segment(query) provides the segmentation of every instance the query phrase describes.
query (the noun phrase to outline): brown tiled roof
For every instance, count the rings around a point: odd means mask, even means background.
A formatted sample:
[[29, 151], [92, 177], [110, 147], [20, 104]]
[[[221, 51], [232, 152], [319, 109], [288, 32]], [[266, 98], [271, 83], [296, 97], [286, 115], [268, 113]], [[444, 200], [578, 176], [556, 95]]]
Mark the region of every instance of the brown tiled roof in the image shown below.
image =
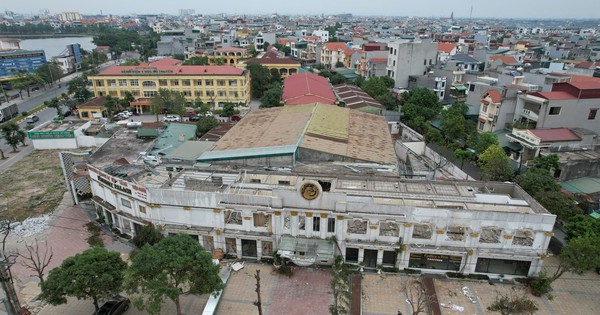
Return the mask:
[[345, 103], [347, 107], [352, 109], [356, 109], [369, 106], [376, 107], [382, 109], [386, 108], [378, 102], [357, 86], [345, 84], [341, 84], [339, 85], [335, 85], [334, 89], [338, 97]]
[[103, 96], [102, 96], [90, 100], [84, 103], [77, 106], [77, 108], [86, 108], [95, 107], [93, 108], [100, 107], [104, 107], [104, 103], [106, 100], [107, 99]]

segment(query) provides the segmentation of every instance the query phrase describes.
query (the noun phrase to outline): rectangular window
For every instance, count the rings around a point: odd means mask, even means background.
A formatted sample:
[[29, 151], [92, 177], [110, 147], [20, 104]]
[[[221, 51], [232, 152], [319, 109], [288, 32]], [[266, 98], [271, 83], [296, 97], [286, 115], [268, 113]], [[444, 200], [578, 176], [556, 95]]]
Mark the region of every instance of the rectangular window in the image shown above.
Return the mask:
[[156, 96], [157, 92], [155, 91], [143, 91], [143, 96], [146, 97], [152, 97]]
[[313, 231], [317, 232], [320, 231], [320, 227], [321, 223], [320, 221], [321, 221], [319, 216], [314, 216], [313, 219]]
[[182, 85], [185, 86], [191, 86], [190, 80], [182, 80]]
[[127, 80], [125, 79], [119, 79], [119, 86], [127, 86]]
[[424, 65], [427, 65], [427, 59], [424, 59]]
[[478, 128], [480, 131], [484, 129], [485, 125], [485, 123], [483, 122], [479, 122]]
[[254, 222], [254, 226], [257, 227], [262, 227], [266, 226], [266, 217], [264, 213], [254, 213], [253, 216]]
[[588, 120], [594, 120], [596, 116], [598, 109], [591, 109], [588, 116]]
[[168, 84], [168, 80], [162, 79], [160, 79], [159, 82], [159, 86], [167, 86]]
[[559, 115], [561, 110], [561, 107], [550, 107], [549, 114], [550, 115]]
[[243, 220], [241, 211], [226, 210], [224, 213], [224, 222], [225, 224], [229, 224], [242, 225], [242, 220]]
[[125, 207], [130, 208], [132, 207], [131, 203], [132, 202], [126, 199], [122, 198], [121, 199], [121, 204]]
[[130, 86], [139, 86], [138, 80], [136, 79], [132, 80], [130, 80]]
[[328, 218], [327, 221], [327, 232], [330, 233], [335, 233], [335, 225], [336, 219], [334, 218]]
[[142, 213], [146, 213], [146, 208], [147, 207], [143, 206], [140, 205], [139, 207], [139, 211]]
[[196, 86], [201, 86], [202, 84], [202, 80], [194, 80]]
[[179, 80], [171, 80], [171, 86], [179, 86]]

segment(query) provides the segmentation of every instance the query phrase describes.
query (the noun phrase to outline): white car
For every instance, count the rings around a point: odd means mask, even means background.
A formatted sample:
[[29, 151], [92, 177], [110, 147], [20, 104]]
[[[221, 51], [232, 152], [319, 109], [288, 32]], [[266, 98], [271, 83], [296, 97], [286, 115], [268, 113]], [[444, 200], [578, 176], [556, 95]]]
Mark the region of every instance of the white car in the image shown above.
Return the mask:
[[180, 122], [181, 120], [182, 119], [178, 116], [172, 115], [166, 115], [163, 120], [166, 122]]

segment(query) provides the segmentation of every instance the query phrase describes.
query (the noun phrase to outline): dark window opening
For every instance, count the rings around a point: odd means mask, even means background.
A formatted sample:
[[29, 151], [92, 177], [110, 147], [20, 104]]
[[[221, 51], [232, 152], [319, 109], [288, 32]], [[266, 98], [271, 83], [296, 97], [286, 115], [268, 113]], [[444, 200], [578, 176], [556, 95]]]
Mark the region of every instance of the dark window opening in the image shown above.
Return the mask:
[[384, 251], [383, 253], [382, 264], [384, 265], [388, 265], [395, 266], [397, 255], [395, 251]]
[[327, 223], [327, 232], [331, 233], [335, 233], [335, 218], [328, 218]]
[[588, 116], [588, 120], [594, 120], [596, 116], [598, 109], [591, 109]]
[[314, 217], [313, 218], [313, 231], [320, 231], [320, 217], [316, 216]]
[[549, 114], [550, 115], [559, 115], [561, 110], [561, 107], [550, 107]]
[[346, 248], [346, 261], [349, 262], [358, 262], [359, 254], [359, 249], [357, 248]]
[[327, 181], [324, 181], [318, 180], [318, 182], [321, 186], [323, 191], [326, 192], [326, 191], [330, 191], [331, 187], [331, 182]]

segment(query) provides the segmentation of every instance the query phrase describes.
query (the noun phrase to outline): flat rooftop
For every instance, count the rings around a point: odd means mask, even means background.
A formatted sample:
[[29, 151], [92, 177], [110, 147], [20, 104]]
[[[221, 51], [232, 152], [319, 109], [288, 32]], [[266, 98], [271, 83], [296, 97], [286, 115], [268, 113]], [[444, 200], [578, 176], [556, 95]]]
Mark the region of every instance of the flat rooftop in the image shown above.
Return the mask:
[[41, 132], [62, 131], [74, 131], [82, 126], [88, 122], [83, 120], [64, 120], [59, 122], [51, 121], [47, 124], [41, 126], [31, 131]]

